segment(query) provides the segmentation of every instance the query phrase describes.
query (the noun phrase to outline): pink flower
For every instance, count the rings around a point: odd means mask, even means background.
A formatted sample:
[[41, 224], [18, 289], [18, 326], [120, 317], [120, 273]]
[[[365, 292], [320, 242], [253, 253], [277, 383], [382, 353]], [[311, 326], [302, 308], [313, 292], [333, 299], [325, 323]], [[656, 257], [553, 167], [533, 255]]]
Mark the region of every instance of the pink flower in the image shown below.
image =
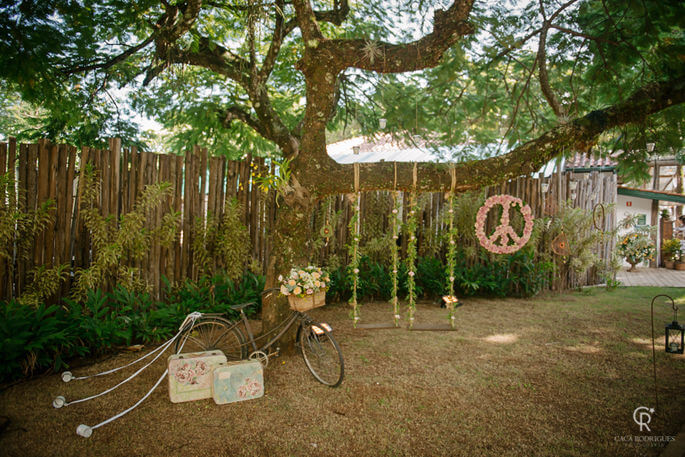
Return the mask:
[[412, 271], [409, 271], [408, 274], [408, 275], [412, 277], [416, 274]]

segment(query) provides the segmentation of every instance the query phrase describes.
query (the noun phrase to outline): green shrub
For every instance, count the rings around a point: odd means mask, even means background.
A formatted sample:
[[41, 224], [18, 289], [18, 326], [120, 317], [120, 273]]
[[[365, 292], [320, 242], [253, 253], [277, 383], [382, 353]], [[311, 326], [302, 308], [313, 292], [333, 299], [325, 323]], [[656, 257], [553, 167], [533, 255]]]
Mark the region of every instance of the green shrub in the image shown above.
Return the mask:
[[168, 293], [168, 300], [164, 303], [157, 303], [148, 294], [129, 290], [119, 285], [111, 292], [106, 293], [99, 290], [88, 290], [82, 300], [65, 300], [64, 306], [27, 306], [15, 301], [0, 304], [0, 381], [7, 381], [49, 369], [59, 370], [67, 366], [67, 361], [73, 357], [106, 352], [118, 347], [139, 343], [158, 343], [171, 337], [178, 331], [178, 327], [187, 314], [194, 311], [224, 313], [236, 318], [237, 312], [230, 310], [229, 305], [255, 300], [256, 305], [247, 308], [248, 315], [256, 313], [261, 307], [260, 295], [265, 283], [265, 277], [246, 272], [239, 283], [235, 284], [223, 274], [203, 278], [195, 282], [188, 281]]

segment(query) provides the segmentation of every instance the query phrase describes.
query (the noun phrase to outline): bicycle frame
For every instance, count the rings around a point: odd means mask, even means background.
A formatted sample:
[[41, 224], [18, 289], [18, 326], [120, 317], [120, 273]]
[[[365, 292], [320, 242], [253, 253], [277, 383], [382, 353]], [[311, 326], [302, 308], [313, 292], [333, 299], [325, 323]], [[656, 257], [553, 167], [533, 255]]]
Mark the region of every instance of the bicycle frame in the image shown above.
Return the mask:
[[279, 325], [284, 327], [273, 337], [260, 347], [257, 346], [255, 338], [248, 320], [243, 310], [240, 310], [242, 323], [244, 323], [249, 341], [252, 347], [253, 351], [260, 351], [264, 352], [282, 337], [291, 327], [297, 320], [308, 320], [309, 318], [305, 315], [297, 311], [292, 311], [290, 316], [280, 323]]

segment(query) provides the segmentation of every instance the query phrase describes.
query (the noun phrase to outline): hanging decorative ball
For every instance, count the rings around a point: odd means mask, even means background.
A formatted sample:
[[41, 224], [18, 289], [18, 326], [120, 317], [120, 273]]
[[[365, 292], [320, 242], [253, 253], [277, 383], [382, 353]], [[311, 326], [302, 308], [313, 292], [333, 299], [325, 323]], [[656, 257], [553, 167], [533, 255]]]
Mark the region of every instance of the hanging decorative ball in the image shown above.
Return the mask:
[[[496, 195], [487, 199], [477, 213], [475, 227], [476, 235], [482, 247], [491, 252], [498, 254], [508, 254], [516, 252], [528, 242], [532, 233], [533, 227], [533, 220], [532, 211], [529, 205], [524, 205], [521, 199], [508, 195]], [[485, 233], [485, 225], [488, 212], [496, 205], [502, 206], [502, 212], [499, 223], [492, 234], [487, 237]], [[509, 211], [511, 206], [518, 206], [523, 217], [524, 221], [524, 227], [522, 235], [519, 235], [509, 223], [510, 219]]]

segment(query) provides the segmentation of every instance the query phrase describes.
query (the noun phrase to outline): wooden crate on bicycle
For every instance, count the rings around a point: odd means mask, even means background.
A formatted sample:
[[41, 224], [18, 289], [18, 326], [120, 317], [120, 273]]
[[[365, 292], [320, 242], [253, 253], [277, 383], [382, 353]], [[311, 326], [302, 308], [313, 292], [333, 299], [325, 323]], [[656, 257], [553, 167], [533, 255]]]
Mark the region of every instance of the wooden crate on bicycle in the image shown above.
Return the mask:
[[223, 352], [216, 350], [209, 351], [171, 355], [168, 360], [168, 370], [169, 394], [171, 402], [177, 403], [195, 400], [212, 398], [212, 373], [215, 368], [227, 360]]
[[254, 360], [252, 361], [244, 361], [220, 363], [214, 370], [213, 374], [212, 389], [212, 395], [216, 404], [224, 404], [258, 398], [264, 396], [264, 391], [263, 370], [262, 365], [259, 361]]
[[292, 310], [301, 312], [305, 312], [314, 308], [320, 307], [325, 305], [325, 290], [309, 295], [304, 296], [306, 297], [298, 297], [294, 295], [288, 295], [289, 306]]

